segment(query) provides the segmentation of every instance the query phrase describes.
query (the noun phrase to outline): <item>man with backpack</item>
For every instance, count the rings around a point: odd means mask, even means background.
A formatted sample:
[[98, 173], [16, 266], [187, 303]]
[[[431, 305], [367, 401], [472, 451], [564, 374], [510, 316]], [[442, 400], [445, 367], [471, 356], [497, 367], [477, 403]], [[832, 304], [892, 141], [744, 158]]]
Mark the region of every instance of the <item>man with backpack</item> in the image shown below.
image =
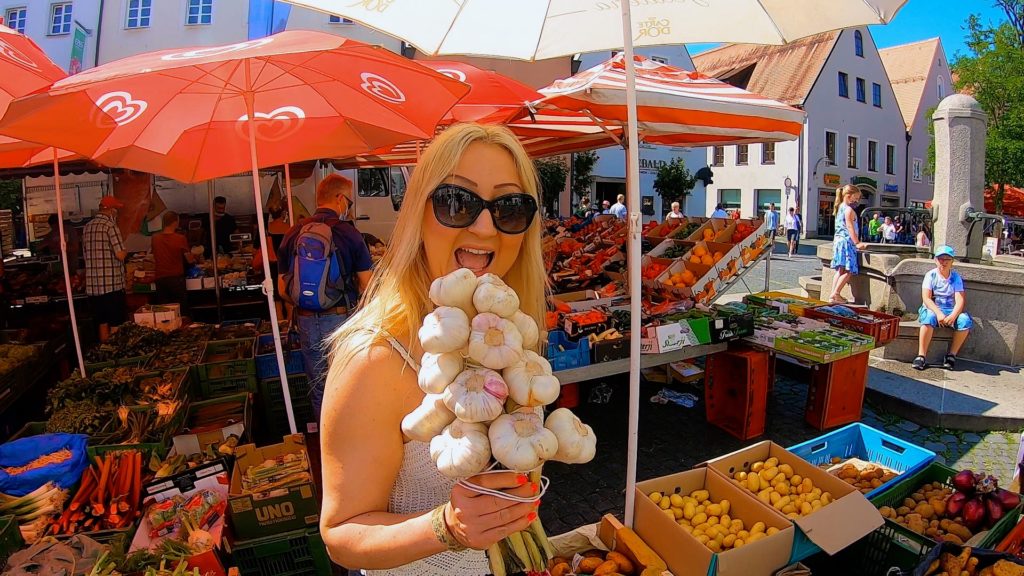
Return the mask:
[[327, 368], [326, 339], [353, 313], [360, 294], [368, 285], [372, 263], [365, 241], [352, 222], [343, 218], [352, 207], [352, 181], [342, 176], [332, 173], [317, 186], [317, 210], [312, 216], [295, 224], [284, 237], [278, 252], [280, 294], [294, 306], [293, 317], [298, 329], [302, 354], [315, 416], [318, 422], [323, 398]]

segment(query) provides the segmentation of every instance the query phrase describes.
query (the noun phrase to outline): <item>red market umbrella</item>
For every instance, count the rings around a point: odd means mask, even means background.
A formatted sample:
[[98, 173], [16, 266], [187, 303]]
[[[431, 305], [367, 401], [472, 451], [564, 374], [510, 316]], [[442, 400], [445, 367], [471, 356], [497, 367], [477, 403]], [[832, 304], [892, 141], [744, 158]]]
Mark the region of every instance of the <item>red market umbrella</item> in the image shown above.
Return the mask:
[[[469, 90], [465, 84], [384, 49], [329, 34], [304, 31], [289, 31], [256, 40], [212, 47], [168, 50], [137, 55], [100, 66], [57, 82], [47, 91], [14, 101], [0, 125], [0, 134], [37, 141], [77, 152], [105, 165], [156, 173], [184, 182], [195, 182], [247, 171], [252, 173], [259, 238], [267, 238], [257, 169], [321, 157], [349, 156], [404, 141], [430, 137], [444, 114]], [[292, 432], [296, 432], [272, 288], [269, 259], [264, 259], [264, 281], [284, 397]], [[73, 131], [66, 128], [71, 118], [78, 123]]]
[[[1005, 188], [1002, 206], [1002, 212], [1004, 216], [1015, 218], [1024, 218], [1024, 189], [1017, 187], [1006, 185]], [[996, 191], [995, 186], [984, 189], [984, 199], [985, 211], [991, 213], [996, 213], [995, 201]]]

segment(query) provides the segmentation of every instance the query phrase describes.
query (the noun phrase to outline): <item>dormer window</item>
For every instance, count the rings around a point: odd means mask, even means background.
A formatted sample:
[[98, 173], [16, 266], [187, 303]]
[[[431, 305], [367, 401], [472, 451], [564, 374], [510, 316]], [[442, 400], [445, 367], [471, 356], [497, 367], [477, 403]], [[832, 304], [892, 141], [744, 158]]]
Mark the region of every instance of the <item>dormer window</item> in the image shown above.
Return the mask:
[[856, 30], [854, 33], [855, 51], [855, 55], [864, 58], [863, 36], [860, 30]]

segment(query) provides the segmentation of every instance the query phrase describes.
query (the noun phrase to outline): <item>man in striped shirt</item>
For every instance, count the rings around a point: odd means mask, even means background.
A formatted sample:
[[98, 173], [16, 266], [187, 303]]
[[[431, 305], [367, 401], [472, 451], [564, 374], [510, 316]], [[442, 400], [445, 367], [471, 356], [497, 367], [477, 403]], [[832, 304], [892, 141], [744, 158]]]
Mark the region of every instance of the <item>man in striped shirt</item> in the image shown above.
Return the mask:
[[90, 307], [99, 326], [100, 342], [106, 341], [110, 335], [110, 327], [119, 325], [124, 322], [126, 305], [125, 290], [125, 269], [124, 264], [127, 254], [116, 220], [118, 208], [123, 208], [124, 204], [113, 196], [106, 196], [101, 199], [99, 213], [86, 225], [83, 235], [84, 258], [86, 265], [86, 292], [89, 297]]

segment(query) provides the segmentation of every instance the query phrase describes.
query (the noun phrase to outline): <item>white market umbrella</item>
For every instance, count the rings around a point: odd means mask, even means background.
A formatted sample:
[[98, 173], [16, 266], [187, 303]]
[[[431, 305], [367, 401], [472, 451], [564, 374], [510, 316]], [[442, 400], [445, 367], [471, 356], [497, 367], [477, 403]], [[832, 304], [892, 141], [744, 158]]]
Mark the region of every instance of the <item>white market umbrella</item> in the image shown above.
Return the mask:
[[630, 208], [628, 253], [631, 321], [629, 427], [625, 521], [630, 526], [633, 519], [639, 413], [640, 339], [640, 259], [641, 229], [637, 113], [634, 47], [703, 42], [727, 42], [781, 44], [814, 34], [847, 27], [888, 23], [908, 0], [694, 0], [670, 3], [604, 0], [284, 0], [290, 3], [347, 18], [408, 42], [429, 56], [464, 55], [534, 60], [605, 50], [624, 50], [625, 61], [628, 151], [627, 204]]

